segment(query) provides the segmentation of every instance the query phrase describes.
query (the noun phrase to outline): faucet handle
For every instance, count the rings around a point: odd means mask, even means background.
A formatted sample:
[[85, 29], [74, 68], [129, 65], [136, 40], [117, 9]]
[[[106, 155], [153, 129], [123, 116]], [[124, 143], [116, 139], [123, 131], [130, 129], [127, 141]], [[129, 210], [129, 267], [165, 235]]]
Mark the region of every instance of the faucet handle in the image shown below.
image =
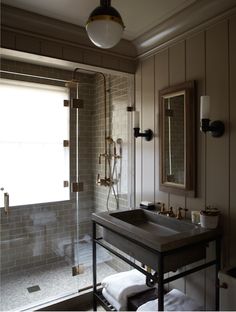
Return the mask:
[[9, 213], [9, 194], [5, 192], [4, 195], [4, 210], [6, 215], [10, 214]]
[[161, 212], [165, 212], [165, 203], [162, 203], [161, 206]]
[[169, 209], [168, 216], [171, 217], [175, 217], [176, 216], [174, 212], [173, 213], [173, 208], [172, 205]]
[[97, 174], [97, 178], [96, 183], [97, 185], [101, 185], [101, 183], [100, 174]]
[[182, 209], [184, 210], [184, 219], [186, 219], [186, 214], [188, 210], [187, 208]]
[[176, 218], [180, 220], [181, 219], [183, 218], [181, 213], [181, 209], [182, 210], [184, 209], [180, 207], [177, 209], [177, 213]]

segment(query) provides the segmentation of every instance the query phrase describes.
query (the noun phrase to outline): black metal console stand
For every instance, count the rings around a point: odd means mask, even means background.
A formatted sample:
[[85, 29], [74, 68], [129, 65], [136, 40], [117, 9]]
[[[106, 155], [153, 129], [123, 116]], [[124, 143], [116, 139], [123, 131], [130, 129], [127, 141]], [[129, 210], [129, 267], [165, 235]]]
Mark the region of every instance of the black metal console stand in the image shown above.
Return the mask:
[[97, 300], [96, 296], [97, 292], [97, 272], [96, 249], [96, 224], [97, 223], [93, 222], [92, 234], [93, 238], [92, 244], [93, 248], [92, 247], [93, 255], [93, 310], [96, 311], [97, 311]]
[[158, 256], [158, 290], [158, 311], [164, 311], [164, 273], [163, 258], [161, 254], [161, 252]]
[[221, 267], [221, 239], [219, 238], [217, 239], [216, 240], [216, 252], [215, 250], [216, 258], [216, 271], [215, 269], [216, 276], [215, 295], [215, 307], [216, 311], [219, 311], [220, 307], [219, 300], [220, 292], [219, 294], [220, 288], [220, 284], [218, 276], [218, 272], [220, 271]]
[[[148, 272], [142, 267], [134, 263], [122, 255], [116, 250], [106, 244], [101, 237], [97, 239], [96, 230], [96, 225], [103, 226], [93, 220], [93, 310], [97, 312], [97, 301], [108, 311], [115, 311], [115, 308], [108, 304], [106, 300], [102, 295], [100, 290], [97, 290], [97, 281], [96, 258], [96, 245], [98, 244], [106, 249], [136, 269], [141, 272], [146, 276], [147, 284], [152, 284], [158, 283], [158, 311], [164, 311], [164, 284], [168, 283], [193, 273], [211, 266], [215, 264], [215, 274], [216, 278], [215, 293], [215, 310], [219, 312], [219, 284], [218, 273], [220, 269], [221, 265], [221, 237], [220, 235], [213, 239], [207, 240], [200, 243], [208, 243], [215, 240], [215, 260], [210, 261], [203, 264], [187, 270], [186, 271], [164, 279], [164, 257], [173, 251], [163, 252], [159, 252], [155, 251], [158, 257], [157, 269], [158, 274], [152, 274]], [[180, 249], [184, 247], [178, 248]]]

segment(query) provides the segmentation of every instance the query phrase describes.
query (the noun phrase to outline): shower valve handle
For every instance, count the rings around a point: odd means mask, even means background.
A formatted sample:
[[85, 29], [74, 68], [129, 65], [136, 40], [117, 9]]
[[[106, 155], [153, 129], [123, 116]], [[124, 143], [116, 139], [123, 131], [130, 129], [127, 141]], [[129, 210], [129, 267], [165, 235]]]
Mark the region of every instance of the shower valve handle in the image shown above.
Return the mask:
[[100, 174], [98, 174], [97, 177], [96, 184], [99, 185], [101, 184]]

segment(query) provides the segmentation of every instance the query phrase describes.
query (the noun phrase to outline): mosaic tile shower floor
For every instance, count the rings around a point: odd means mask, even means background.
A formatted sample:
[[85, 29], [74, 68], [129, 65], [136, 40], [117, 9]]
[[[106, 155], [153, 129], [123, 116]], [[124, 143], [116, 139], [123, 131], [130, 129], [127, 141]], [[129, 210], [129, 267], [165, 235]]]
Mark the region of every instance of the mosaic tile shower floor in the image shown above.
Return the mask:
[[[71, 266], [64, 262], [60, 262], [53, 265], [46, 265], [25, 271], [9, 274], [1, 277], [1, 288], [0, 310], [3, 311], [19, 311], [25, 309], [30, 309], [30, 307], [54, 300], [77, 292], [78, 288], [82, 289], [92, 284], [92, 267], [86, 267], [84, 273], [74, 277], [72, 277]], [[106, 263], [99, 263], [97, 266], [98, 281], [102, 279], [108, 275], [116, 273], [114, 269]], [[39, 285], [40, 290], [31, 292], [29, 292], [27, 288]], [[37, 287], [32, 289], [38, 289]]]

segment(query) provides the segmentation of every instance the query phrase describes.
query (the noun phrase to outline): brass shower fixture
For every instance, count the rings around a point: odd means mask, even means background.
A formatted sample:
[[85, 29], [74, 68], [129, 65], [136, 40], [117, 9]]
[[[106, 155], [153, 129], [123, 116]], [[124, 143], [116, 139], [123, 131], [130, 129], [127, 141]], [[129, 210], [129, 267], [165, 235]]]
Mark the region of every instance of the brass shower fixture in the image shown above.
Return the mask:
[[114, 181], [110, 178], [100, 178], [100, 174], [98, 174], [97, 177], [96, 184], [99, 186], [112, 187], [110, 186], [114, 185]]
[[[111, 147], [113, 144], [113, 154], [110, 149], [111, 148], [106, 148], [106, 152], [99, 154], [98, 163], [101, 164], [102, 162], [102, 157], [104, 157], [105, 161], [105, 166], [107, 161], [108, 162], [110, 168], [110, 165], [113, 158], [115, 162], [117, 159], [121, 159], [121, 149], [122, 139], [120, 138], [115, 141], [110, 137], [106, 137], [106, 141]], [[113, 176], [110, 171], [109, 173], [109, 177], [105, 176], [104, 178], [100, 178], [100, 174], [97, 175], [97, 177], [96, 184], [100, 186], [106, 186], [110, 187], [118, 182], [115, 179], [114, 181]], [[120, 146], [119, 154], [117, 154], [117, 150], [116, 145], [119, 144]], [[111, 171], [111, 170], [112, 169], [108, 170]]]
[[[95, 72], [91, 70], [86, 70], [101, 76], [103, 80], [104, 108], [104, 125], [103, 129], [104, 137], [104, 151], [98, 155], [98, 163], [102, 165], [102, 159], [104, 159], [104, 175], [101, 179], [100, 174], [97, 175], [96, 181], [96, 185], [108, 187], [107, 204], [107, 209], [109, 212], [109, 200], [111, 192], [113, 192], [117, 205], [118, 210], [119, 206], [118, 184], [121, 178], [122, 158], [122, 139], [118, 138], [115, 142], [109, 134], [109, 131], [107, 125], [107, 94], [111, 90], [107, 89], [106, 76], [101, 72]], [[64, 106], [75, 108], [83, 108], [83, 101], [79, 97], [79, 86], [82, 82], [77, 79], [76, 74], [80, 69], [76, 67], [73, 73], [72, 80], [67, 82], [66, 85], [70, 90], [73, 90], [70, 100], [64, 101]], [[78, 166], [76, 169], [76, 175], [78, 178]], [[78, 112], [76, 112], [76, 118], [78, 118]], [[119, 173], [117, 173], [117, 165], [119, 169]], [[118, 152], [117, 151], [117, 145], [119, 145]], [[117, 163], [120, 159], [119, 166]], [[78, 133], [78, 128], [75, 132]], [[116, 185], [117, 190], [114, 189]]]
[[115, 144], [114, 140], [110, 137], [106, 137], [106, 141], [110, 144]]

